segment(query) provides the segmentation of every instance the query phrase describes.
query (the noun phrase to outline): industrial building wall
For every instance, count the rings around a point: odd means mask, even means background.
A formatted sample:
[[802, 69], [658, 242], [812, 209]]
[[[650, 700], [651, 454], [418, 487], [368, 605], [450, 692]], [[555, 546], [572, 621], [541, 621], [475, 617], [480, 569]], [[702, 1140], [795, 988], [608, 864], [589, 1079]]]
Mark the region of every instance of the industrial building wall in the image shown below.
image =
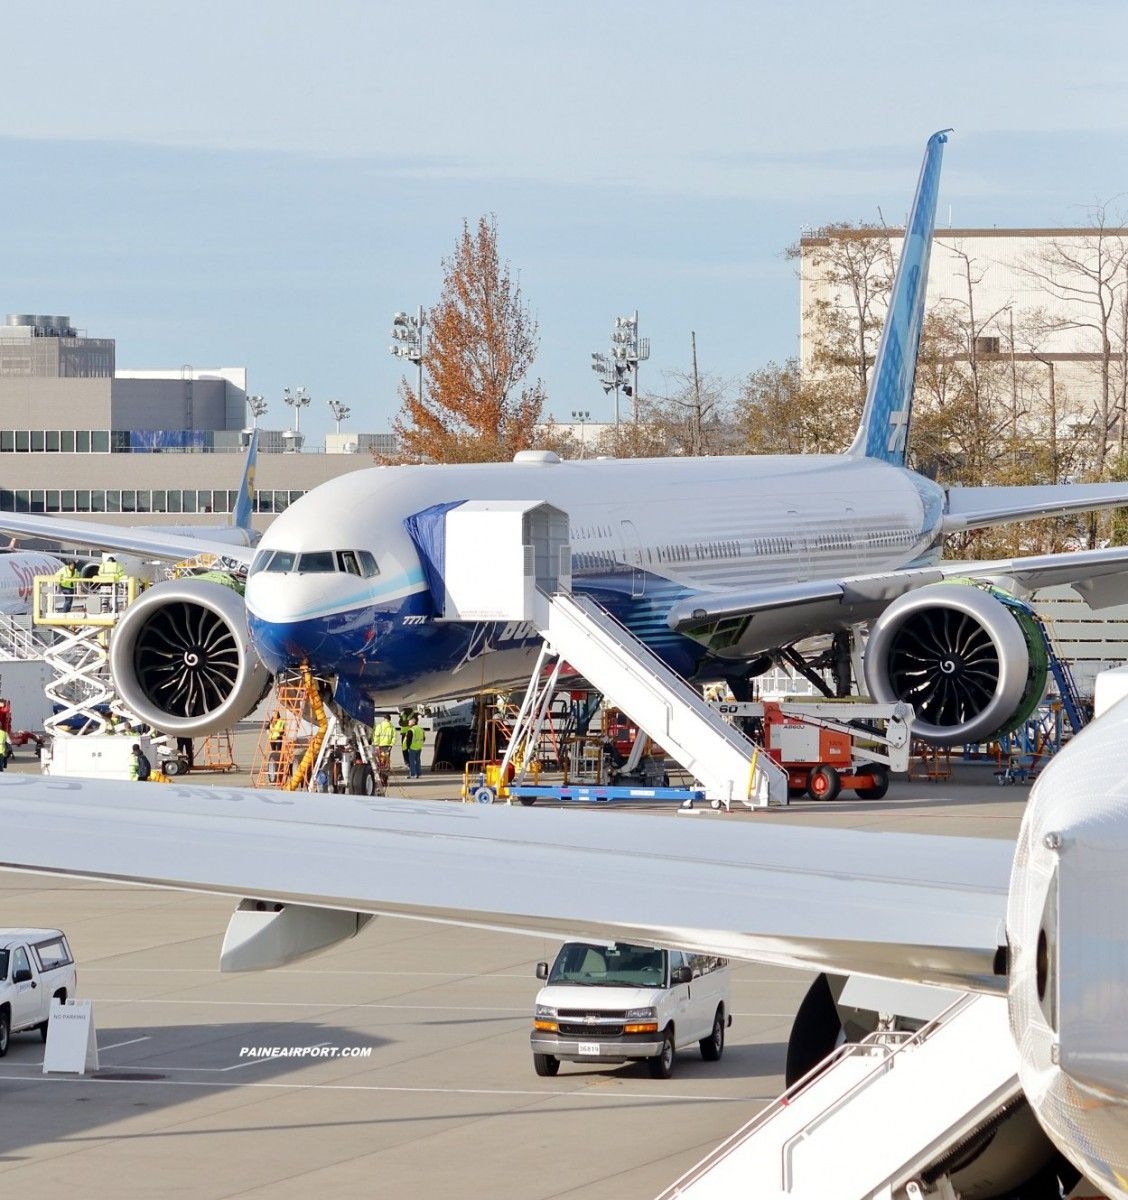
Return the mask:
[[124, 377], [113, 380], [112, 428], [122, 430], [195, 430], [226, 429], [228, 384], [223, 379], [143, 379]]
[[[243, 453], [196, 453], [160, 452], [120, 454], [0, 454], [0, 510], [47, 512], [60, 510], [66, 515], [89, 515], [90, 519], [124, 525], [222, 523], [231, 508], [230, 499], [239, 483], [244, 463]], [[374, 466], [369, 454], [263, 454], [260, 450], [256, 474], [257, 508], [255, 528], [265, 529], [276, 513], [327, 479]]]
[[0, 430], [110, 429], [113, 379], [109, 378], [63, 379], [23, 376], [2, 376], [0, 380]]
[[1030, 602], [1046, 624], [1057, 654], [1069, 663], [1079, 690], [1084, 697], [1092, 697], [1097, 672], [1107, 667], [1122, 666], [1128, 663], [1128, 605], [1098, 610], [1092, 610], [1071, 587], [1061, 586], [1038, 590]]

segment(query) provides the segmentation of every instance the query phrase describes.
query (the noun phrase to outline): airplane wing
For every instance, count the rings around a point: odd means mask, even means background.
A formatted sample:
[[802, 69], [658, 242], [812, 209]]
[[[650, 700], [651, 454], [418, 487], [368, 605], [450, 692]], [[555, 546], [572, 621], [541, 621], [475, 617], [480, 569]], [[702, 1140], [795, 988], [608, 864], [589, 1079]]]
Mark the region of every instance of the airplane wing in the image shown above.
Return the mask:
[[1003, 991], [1004, 980], [994, 973], [1001, 949], [1013, 845], [1005, 841], [774, 826], [770, 820], [547, 810], [177, 785], [126, 786], [111, 782], [8, 775], [0, 778], [0, 867], [154, 885], [352, 912], [396, 915], [530, 933], [630, 939], [791, 966], [854, 972], [976, 990]]
[[225, 542], [219, 537], [188, 537], [92, 521], [57, 519], [53, 517], [5, 512], [0, 514], [0, 532], [17, 536], [34, 537], [64, 545], [97, 546], [150, 558], [178, 561], [206, 553], [227, 557], [239, 562], [250, 562], [255, 549]]
[[1109, 509], [1128, 505], [1128, 484], [1121, 482], [1100, 484], [1072, 484], [1050, 485], [952, 487], [947, 490], [947, 508], [943, 521], [943, 532], [949, 534], [1022, 520]]
[[898, 597], [917, 588], [947, 580], [968, 579], [994, 584], [1022, 595], [1043, 587], [1069, 583], [1094, 610], [1128, 602], [1128, 546], [974, 562], [943, 562], [930, 567], [843, 577], [835, 580], [739, 589], [692, 595], [674, 604], [666, 615], [670, 628], [708, 644], [720, 657], [745, 656], [873, 618]]

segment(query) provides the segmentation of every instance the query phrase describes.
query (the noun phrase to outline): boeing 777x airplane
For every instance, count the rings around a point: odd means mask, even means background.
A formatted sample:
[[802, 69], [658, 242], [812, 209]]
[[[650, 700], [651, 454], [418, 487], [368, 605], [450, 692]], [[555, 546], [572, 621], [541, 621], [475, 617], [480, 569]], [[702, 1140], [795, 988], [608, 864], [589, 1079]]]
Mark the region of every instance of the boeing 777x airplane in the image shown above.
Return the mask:
[[[946, 744], [984, 740], [1021, 722], [1043, 694], [1046, 669], [1038, 632], [1022, 612], [979, 584], [1021, 593], [1053, 584], [1071, 583], [1095, 608], [1128, 601], [1128, 550], [1122, 547], [966, 564], [943, 562], [944, 537], [955, 531], [1128, 504], [1128, 483], [946, 488], [904, 465], [945, 132], [928, 143], [860, 425], [850, 449], [839, 455], [562, 461], [549, 452], [523, 451], [512, 463], [391, 467], [353, 473], [317, 487], [275, 519], [255, 553], [225, 545], [214, 548], [250, 564], [245, 599], [218, 584], [191, 580], [151, 588], [120, 620], [111, 654], [116, 687], [138, 718], [170, 733], [196, 735], [231, 726], [256, 704], [267, 676], [305, 664], [333, 684], [335, 703], [347, 714], [370, 721], [373, 711], [506, 686], [528, 678], [540, 640], [521, 623], [443, 620], [441, 525], [445, 512], [468, 501], [547, 502], [569, 515], [572, 588], [598, 601], [681, 675], [695, 681], [726, 679], [738, 690], [777, 653], [815, 635], [839, 635], [868, 624], [865, 688], [880, 701], [907, 700], [917, 712], [915, 735]], [[179, 558], [186, 540], [101, 526], [97, 535], [108, 546]], [[53, 520], [3, 514], [0, 529], [38, 533]]]

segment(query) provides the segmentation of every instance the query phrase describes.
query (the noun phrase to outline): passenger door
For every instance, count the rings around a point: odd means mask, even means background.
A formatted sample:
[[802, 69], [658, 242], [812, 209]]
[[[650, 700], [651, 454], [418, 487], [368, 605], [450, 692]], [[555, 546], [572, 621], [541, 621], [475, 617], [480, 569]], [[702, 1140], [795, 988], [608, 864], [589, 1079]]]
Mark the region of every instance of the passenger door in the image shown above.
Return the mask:
[[690, 966], [689, 957], [681, 952], [671, 950], [669, 954], [669, 966], [671, 983], [670, 990], [675, 1028], [675, 1041], [678, 1046], [684, 1046], [701, 1036], [695, 1033], [691, 999], [692, 983], [673, 983], [675, 971], [681, 968]]
[[[23, 1028], [38, 1022], [40, 1009], [40, 994], [34, 973], [31, 979], [12, 984], [12, 1009], [11, 1026], [13, 1030]], [[18, 971], [33, 972], [27, 950], [21, 946], [12, 951], [9, 980], [14, 980]]]

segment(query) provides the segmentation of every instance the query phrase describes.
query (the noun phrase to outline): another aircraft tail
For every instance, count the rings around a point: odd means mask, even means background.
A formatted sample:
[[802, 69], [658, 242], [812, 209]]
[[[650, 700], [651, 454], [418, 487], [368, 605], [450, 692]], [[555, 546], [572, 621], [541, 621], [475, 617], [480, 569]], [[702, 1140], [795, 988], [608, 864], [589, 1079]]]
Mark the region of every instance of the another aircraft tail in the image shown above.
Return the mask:
[[896, 465], [904, 465], [919, 344], [923, 322], [925, 298], [943, 149], [949, 130], [934, 133], [928, 141], [915, 196], [905, 232], [901, 257], [893, 280], [887, 317], [874, 363], [860, 426], [847, 454], [880, 459]]
[[245, 530], [249, 535], [252, 531], [252, 521], [255, 491], [255, 477], [257, 457], [257, 429], [253, 429], [249, 441], [244, 469], [232, 518], [233, 527]]

